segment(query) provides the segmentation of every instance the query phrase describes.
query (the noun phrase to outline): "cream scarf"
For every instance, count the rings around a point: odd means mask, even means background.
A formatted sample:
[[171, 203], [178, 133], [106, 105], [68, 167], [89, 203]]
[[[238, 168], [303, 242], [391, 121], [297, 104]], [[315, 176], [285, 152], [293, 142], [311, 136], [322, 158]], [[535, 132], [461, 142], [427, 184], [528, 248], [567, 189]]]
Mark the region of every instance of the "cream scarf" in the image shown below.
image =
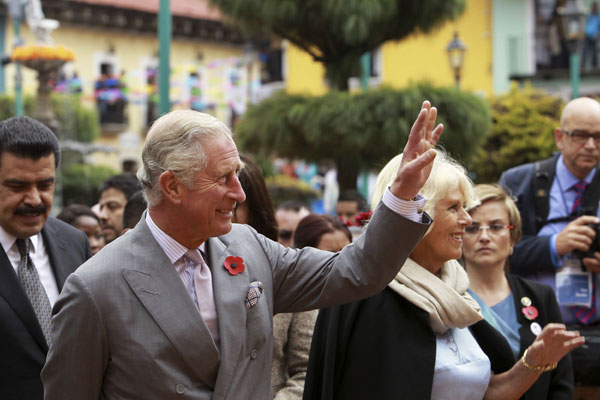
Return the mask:
[[394, 279], [387, 286], [412, 303], [429, 314], [429, 323], [434, 332], [440, 334], [453, 327], [463, 328], [471, 325], [483, 318], [479, 305], [466, 291], [469, 285], [468, 276], [460, 264], [455, 260], [448, 261], [441, 267], [441, 274], [439, 278], [412, 260], [408, 258]]

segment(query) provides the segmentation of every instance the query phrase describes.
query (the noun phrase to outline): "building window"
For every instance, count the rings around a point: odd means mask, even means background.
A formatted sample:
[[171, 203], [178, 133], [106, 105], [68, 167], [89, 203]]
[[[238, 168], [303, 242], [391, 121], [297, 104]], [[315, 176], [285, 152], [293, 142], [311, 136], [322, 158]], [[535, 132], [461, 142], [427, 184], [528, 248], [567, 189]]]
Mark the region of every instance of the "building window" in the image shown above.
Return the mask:
[[127, 101], [127, 88], [123, 79], [125, 73], [121, 73], [118, 77], [115, 73], [113, 64], [106, 62], [100, 64], [100, 75], [95, 84], [95, 96], [100, 118], [100, 124], [126, 124], [125, 108]]

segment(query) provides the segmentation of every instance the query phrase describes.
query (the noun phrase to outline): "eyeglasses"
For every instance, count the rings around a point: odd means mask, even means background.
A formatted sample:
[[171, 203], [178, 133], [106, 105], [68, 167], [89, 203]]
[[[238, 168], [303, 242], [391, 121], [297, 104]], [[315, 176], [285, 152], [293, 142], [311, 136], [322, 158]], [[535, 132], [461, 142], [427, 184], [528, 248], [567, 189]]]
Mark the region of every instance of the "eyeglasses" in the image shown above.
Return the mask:
[[600, 145], [600, 132], [590, 133], [584, 130], [575, 129], [570, 131], [562, 130], [565, 135], [570, 136], [574, 143], [581, 144], [585, 144], [591, 137], [596, 145]]
[[495, 224], [487, 225], [481, 225], [473, 224], [465, 227], [465, 234], [470, 235], [479, 235], [482, 231], [487, 230], [488, 235], [498, 235], [505, 229], [512, 229], [515, 227], [512, 225]]

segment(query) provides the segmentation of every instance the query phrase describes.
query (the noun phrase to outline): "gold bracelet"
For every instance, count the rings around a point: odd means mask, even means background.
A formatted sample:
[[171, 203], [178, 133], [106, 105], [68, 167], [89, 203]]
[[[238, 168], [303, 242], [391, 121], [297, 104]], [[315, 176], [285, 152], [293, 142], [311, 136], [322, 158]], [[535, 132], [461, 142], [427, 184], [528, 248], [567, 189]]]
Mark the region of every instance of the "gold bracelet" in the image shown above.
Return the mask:
[[537, 373], [540, 372], [545, 372], [553, 370], [557, 368], [557, 362], [547, 365], [532, 366], [530, 365], [526, 362], [526, 358], [527, 352], [529, 348], [527, 348], [524, 352], [524, 353], [521, 359], [522, 364], [528, 369], [532, 371]]

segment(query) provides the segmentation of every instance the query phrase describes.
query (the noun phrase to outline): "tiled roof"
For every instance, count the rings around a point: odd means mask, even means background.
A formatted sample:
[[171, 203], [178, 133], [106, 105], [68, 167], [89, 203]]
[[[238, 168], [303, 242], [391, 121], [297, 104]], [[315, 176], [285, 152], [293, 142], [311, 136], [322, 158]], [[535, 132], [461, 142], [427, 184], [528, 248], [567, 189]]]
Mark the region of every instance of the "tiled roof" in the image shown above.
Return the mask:
[[[198, 19], [221, 21], [223, 18], [219, 10], [213, 6], [209, 4], [208, 0], [170, 0], [170, 6], [172, 15], [177, 16], [181, 16]], [[158, 13], [160, 0], [69, 0], [75, 2], [93, 4], [95, 5], [137, 10], [152, 13]]]

